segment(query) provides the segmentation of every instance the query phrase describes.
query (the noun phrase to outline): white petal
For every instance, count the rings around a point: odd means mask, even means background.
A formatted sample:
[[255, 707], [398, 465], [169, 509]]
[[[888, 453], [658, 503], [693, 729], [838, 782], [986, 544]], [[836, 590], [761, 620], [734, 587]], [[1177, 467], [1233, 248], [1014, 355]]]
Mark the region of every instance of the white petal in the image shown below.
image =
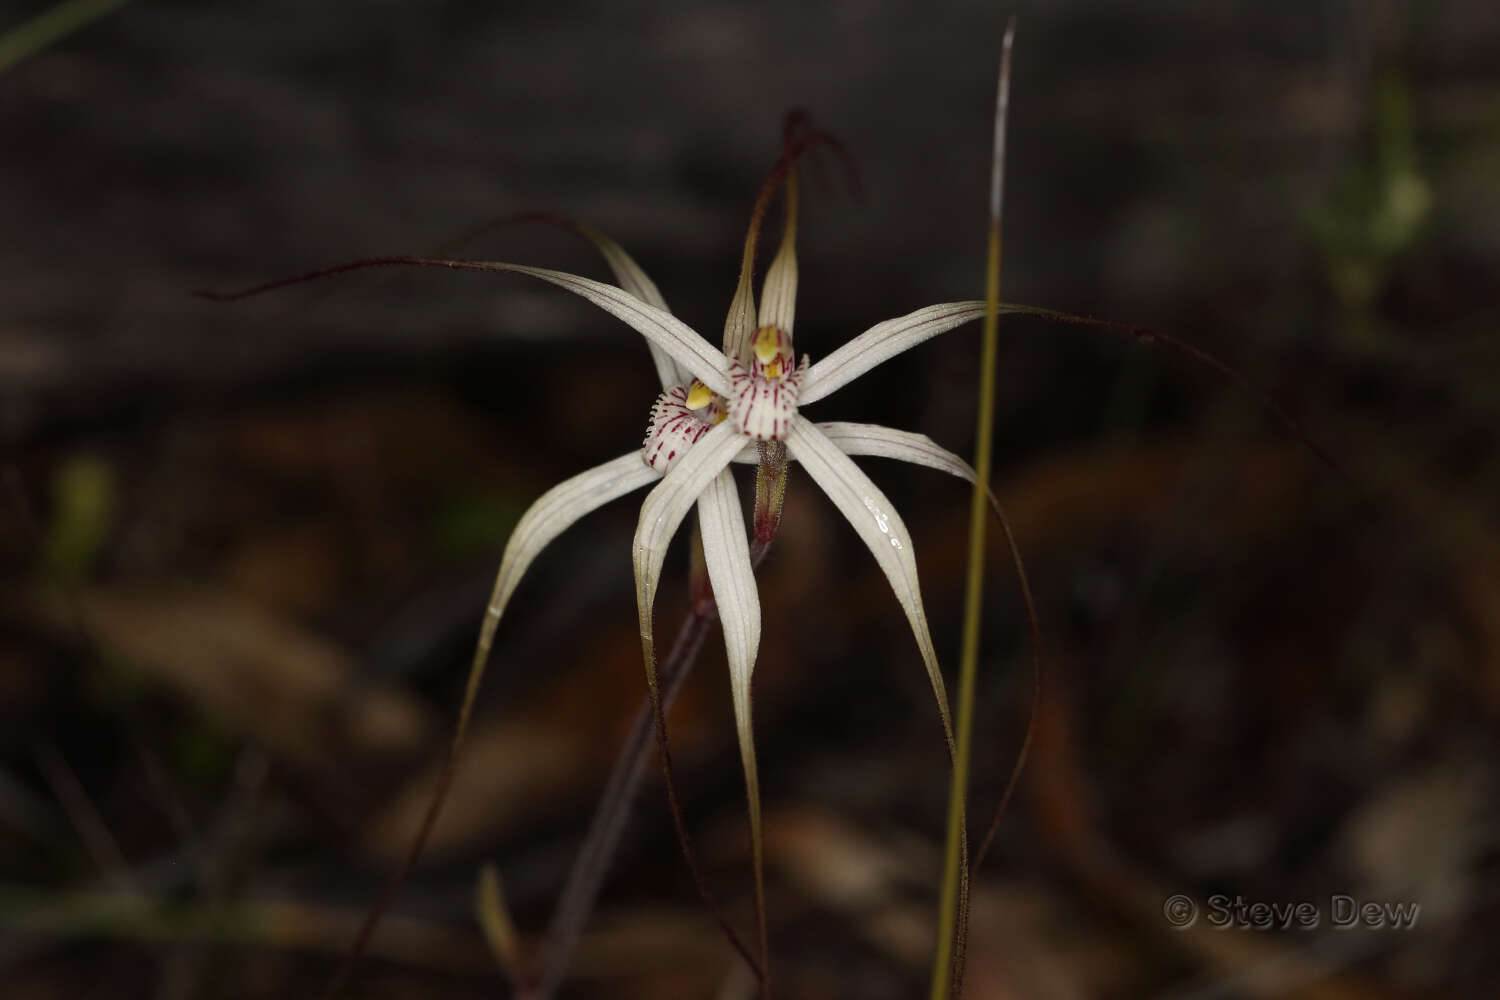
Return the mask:
[[786, 215], [782, 240], [777, 253], [768, 269], [763, 286], [758, 321], [760, 327], [775, 326], [790, 335], [793, 331], [798, 280], [798, 267], [795, 246], [797, 226], [798, 196], [797, 173], [794, 165], [788, 168], [785, 184]]
[[909, 533], [888, 499], [832, 440], [800, 414], [794, 421], [786, 443], [789, 452], [841, 511], [875, 556], [908, 618], [929, 676], [951, 751], [953, 744], [948, 698], [922, 604], [916, 563]]
[[825, 397], [881, 363], [931, 338], [984, 315], [985, 305], [981, 300], [935, 305], [880, 323], [854, 338], [812, 366], [803, 385], [801, 404], [806, 405]]
[[[647, 650], [651, 649], [651, 613], [667, 547], [692, 505], [743, 446], [744, 440], [729, 421], [724, 421], [712, 429], [679, 459], [667, 475], [647, 496], [643, 504], [633, 547], [641, 636]], [[655, 670], [648, 656], [647, 671]]]
[[[575, 220], [569, 220], [570, 226], [576, 233], [592, 242], [604, 258], [620, 287], [642, 301], [664, 312], [671, 312], [655, 283], [618, 243], [597, 229]], [[663, 389], [691, 378], [685, 369], [680, 369], [665, 350], [655, 343], [647, 341]]]
[[751, 680], [761, 634], [760, 607], [749, 553], [746, 525], [732, 471], [726, 468], [717, 474], [697, 502], [705, 561], [725, 639], [738, 740], [746, 782], [757, 894], [763, 896], [763, 865], [761, 808], [751, 714]]
[[723, 340], [723, 352], [727, 359], [748, 363], [748, 346], [750, 338], [756, 327], [756, 306], [753, 288], [753, 273], [759, 235], [763, 220], [763, 207], [758, 204], [749, 225], [742, 253], [742, 262], [735, 291], [726, 318]]
[[466, 722], [473, 698], [477, 691], [501, 616], [523, 575], [540, 552], [555, 538], [579, 519], [606, 503], [657, 479], [659, 475], [644, 463], [638, 450], [625, 455], [566, 480], [545, 493], [526, 510], [508, 540], [481, 628], [460, 719], [460, 731]]
[[763, 288], [759, 314], [759, 326], [775, 326], [791, 334], [795, 315], [795, 306], [798, 278], [795, 249], [785, 244], [768, 269]]
[[605, 259], [620, 286], [637, 298], [665, 312], [671, 311], [655, 283], [618, 243], [600, 231], [583, 223], [573, 222], [574, 230], [593, 243]]
[[743, 271], [727, 314], [723, 340], [723, 352], [728, 359], [745, 361], [747, 357], [748, 343], [756, 328], [756, 310], [750, 270]]
[[620, 319], [662, 349], [689, 373], [703, 381], [709, 388], [724, 396], [728, 393], [727, 359], [701, 336], [669, 313], [640, 299], [619, 287], [559, 271], [501, 262], [463, 262], [464, 268], [525, 274], [550, 283], [579, 295]]
[[937, 444], [925, 435], [895, 429], [879, 425], [845, 422], [826, 422], [815, 425], [844, 453], [851, 456], [868, 456], [890, 458], [939, 470], [970, 482], [974, 482], [975, 474], [971, 466], [960, 457]]

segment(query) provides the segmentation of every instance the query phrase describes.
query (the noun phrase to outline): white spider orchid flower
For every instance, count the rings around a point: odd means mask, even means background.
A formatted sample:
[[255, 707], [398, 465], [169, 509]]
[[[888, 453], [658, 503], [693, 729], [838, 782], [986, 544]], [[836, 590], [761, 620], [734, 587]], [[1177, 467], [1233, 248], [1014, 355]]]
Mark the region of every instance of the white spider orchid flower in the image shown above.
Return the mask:
[[640, 631], [648, 680], [655, 695], [654, 604], [667, 547], [694, 504], [698, 511], [706, 566], [724, 633], [738, 736], [747, 789], [758, 893], [762, 880], [760, 802], [751, 717], [751, 681], [760, 639], [761, 615], [742, 509], [730, 463], [756, 460], [752, 442], [779, 442], [829, 497], [875, 556], [907, 617], [929, 677], [950, 749], [953, 741], [946, 690], [923, 607], [911, 535], [891, 501], [849, 457], [859, 455], [895, 458], [973, 480], [969, 465], [924, 436], [873, 425], [845, 423], [816, 424], [800, 413], [800, 406], [823, 399], [873, 367], [930, 338], [984, 315], [983, 301], [939, 304], [875, 325], [816, 364], [794, 362], [792, 348], [797, 272], [795, 249], [796, 181], [787, 169], [787, 228], [764, 283], [758, 312], [750, 285], [759, 212], [747, 240], [740, 282], [728, 315], [722, 352], [669, 313], [657, 289], [622, 249], [598, 233], [586, 231], [608, 260], [621, 287], [551, 270], [488, 261], [467, 266], [532, 275], [582, 296], [641, 332], [651, 346], [664, 388], [653, 407], [643, 447], [569, 479], [546, 493], [525, 512], [507, 544], [479, 638], [470, 689], [476, 687], [498, 624], [525, 571], [548, 543], [595, 508], [655, 481], [642, 506], [633, 548]]
[[[646, 338], [663, 390], [652, 407], [644, 446], [566, 480], [544, 493], [524, 512], [507, 542], [483, 621], [445, 772], [409, 861], [415, 857], [442, 801], [454, 757], [464, 738], [498, 625], [526, 571], [549, 543], [595, 508], [655, 482], [643, 503], [632, 549], [643, 655], [652, 698], [657, 701], [652, 613], [668, 545], [696, 503], [707, 572], [725, 638], [737, 732], [747, 787], [762, 954], [765, 944], [760, 802], [751, 717], [751, 681], [760, 639], [761, 615], [743, 512], [730, 465], [766, 455], [784, 471], [777, 448], [799, 463], [839, 509], [876, 558], [909, 622], [934, 693], [951, 756], [954, 744], [947, 693], [923, 608], [911, 535], [889, 499], [852, 460], [851, 456], [886, 456], [974, 480], [970, 465], [922, 435], [864, 423], [813, 423], [799, 408], [821, 400], [876, 366], [926, 340], [985, 315], [982, 300], [937, 304], [875, 325], [816, 363], [795, 362], [792, 345], [797, 283], [796, 230], [798, 192], [791, 150], [761, 190], [746, 239], [737, 288], [726, 321], [721, 351], [671, 313], [655, 284], [619, 245], [590, 226], [556, 219], [593, 243], [609, 264], [618, 286], [567, 273], [512, 263], [405, 257], [367, 259], [216, 298], [237, 298], [293, 283], [369, 267], [411, 265], [524, 274], [571, 291], [618, 318]], [[777, 178], [786, 180], [786, 223], [780, 247], [766, 273], [758, 311], [751, 283], [761, 220]]]

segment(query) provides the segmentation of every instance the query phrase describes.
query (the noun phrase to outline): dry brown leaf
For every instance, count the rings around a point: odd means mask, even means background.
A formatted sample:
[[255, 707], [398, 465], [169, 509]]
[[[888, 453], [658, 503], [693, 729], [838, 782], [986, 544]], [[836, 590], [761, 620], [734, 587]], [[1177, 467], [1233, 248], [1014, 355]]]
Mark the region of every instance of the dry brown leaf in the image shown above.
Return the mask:
[[[350, 656], [330, 641], [239, 598], [204, 588], [93, 590], [79, 595], [78, 604], [89, 629], [108, 654], [125, 660], [147, 677], [191, 701], [220, 724], [264, 744], [280, 757], [305, 767], [330, 767], [346, 756], [369, 754], [408, 754], [426, 744], [432, 728], [427, 714], [397, 691], [384, 685], [359, 683]], [[53, 620], [66, 620], [68, 612], [54, 607]]]
[[1092, 805], [1093, 797], [1084, 760], [1076, 740], [1076, 719], [1066, 688], [1066, 654], [1055, 647], [1049, 660], [1050, 677], [1038, 715], [1036, 748], [1029, 774], [1036, 796], [1039, 837], [1086, 890], [1139, 929], [1145, 930], [1247, 995], [1295, 998], [1299, 1000], [1365, 1000], [1388, 995], [1359, 975], [1304, 949], [1268, 936], [1223, 933], [1202, 920], [1179, 928], [1163, 917], [1163, 901], [1170, 898], [1173, 890], [1126, 860], [1108, 839]]
[[[445, 806], [431, 832], [426, 855], [432, 858], [509, 828], [533, 814], [539, 804], [556, 801], [558, 789], [573, 786], [589, 760], [584, 746], [573, 734], [544, 719], [536, 721], [507, 717], [502, 723], [473, 730], [455, 770]], [[436, 765], [409, 782], [363, 826], [362, 849], [371, 856], [389, 862], [403, 855], [414, 839], [433, 796], [437, 778]]]
[[268, 608], [291, 615], [312, 615], [327, 612], [340, 595], [343, 571], [334, 528], [329, 524], [311, 520], [287, 529], [260, 533], [230, 551], [224, 563], [222, 575], [226, 586]]
[[[925, 970], [931, 958], [935, 920], [933, 893], [942, 860], [936, 843], [924, 850], [864, 831], [846, 819], [813, 807], [769, 814], [766, 823], [767, 858], [796, 890], [819, 906], [845, 913], [872, 946], [912, 971]], [[1129, 980], [1131, 960], [1110, 943], [1107, 929], [1094, 929], [1071, 918], [1062, 902], [1035, 889], [976, 883], [973, 890], [965, 995], [980, 998], [1016, 997], [1065, 999], [1098, 995]]]

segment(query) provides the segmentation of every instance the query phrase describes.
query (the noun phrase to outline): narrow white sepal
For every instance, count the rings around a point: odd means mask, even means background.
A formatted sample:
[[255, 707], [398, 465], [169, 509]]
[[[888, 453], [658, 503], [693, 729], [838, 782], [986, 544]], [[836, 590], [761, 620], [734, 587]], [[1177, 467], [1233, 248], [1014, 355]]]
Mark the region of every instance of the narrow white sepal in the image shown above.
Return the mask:
[[[871, 424], [840, 422], [828, 422], [815, 425], [846, 455], [889, 458], [938, 470], [972, 483], [977, 479], [975, 471], [964, 459], [942, 447], [924, 435]], [[1003, 509], [993, 490], [987, 491], [990, 505], [1003, 524], [1008, 523]], [[735, 461], [747, 461], [745, 451]], [[758, 450], [750, 452], [758, 460]]]
[[779, 248], [767, 272], [763, 287], [758, 323], [760, 327], [771, 326], [778, 327], [788, 335], [792, 335], [798, 279], [798, 265], [795, 246], [796, 241], [799, 194], [798, 176], [794, 157], [788, 166], [785, 182], [785, 220]]
[[647, 303], [619, 287], [564, 272], [501, 262], [473, 262], [473, 268], [523, 274], [537, 278], [577, 294], [618, 318], [664, 350], [672, 359], [714, 391], [722, 395], [728, 395], [727, 358], [700, 335], [668, 312]]
[[622, 288], [648, 304], [667, 312], [671, 311], [655, 283], [623, 248], [620, 244], [593, 227], [582, 223], [577, 223], [576, 227], [583, 236], [595, 244]]
[[756, 307], [752, 284], [751, 274], [747, 270], [741, 277], [727, 314], [723, 342], [723, 352], [727, 359], [748, 363], [749, 341], [756, 328]]
[[952, 743], [951, 719], [947, 695], [922, 603], [916, 562], [910, 535], [890, 501], [838, 446], [804, 416], [796, 416], [786, 443], [789, 452], [833, 502], [870, 549], [887, 578], [908, 619], [928, 673], [950, 747]]
[[761, 631], [761, 613], [748, 546], [746, 524], [732, 470], [724, 467], [698, 499], [699, 521], [706, 566], [725, 640], [738, 739], [744, 772], [757, 876], [761, 868], [761, 807], [752, 727], [751, 688]]
[[966, 461], [941, 446], [925, 435], [872, 424], [845, 422], [826, 422], [815, 425], [846, 455], [890, 458], [935, 469], [971, 482], [976, 478], [974, 470]]
[[769, 267], [763, 284], [758, 323], [760, 327], [771, 326], [778, 327], [789, 335], [793, 332], [796, 296], [798, 283], [798, 267], [795, 249], [790, 240], [784, 240], [779, 251]]
[[807, 405], [825, 397], [881, 363], [931, 338], [984, 315], [986, 306], [981, 300], [933, 305], [878, 324], [848, 342], [811, 366], [802, 387], [801, 404]]
[[[604, 258], [620, 287], [642, 301], [665, 312], [671, 312], [658, 287], [621, 245], [594, 227], [576, 222], [572, 225], [578, 233], [593, 243]], [[648, 341], [648, 346], [661, 384], [664, 389], [676, 384], [688, 381], [691, 375], [677, 365], [666, 351], [654, 342]]]
[[713, 428], [680, 458], [658, 485], [648, 494], [643, 503], [633, 546], [633, 555], [641, 633], [644, 642], [651, 642], [651, 614], [667, 546], [696, 500], [743, 446], [744, 438], [736, 431], [731, 422], [726, 420]]
[[487, 655], [503, 612], [525, 572], [543, 549], [562, 532], [584, 516], [606, 503], [659, 478], [659, 474], [645, 464], [637, 450], [565, 480], [542, 495], [524, 513], [507, 542], [481, 629], [476, 659], [481, 666]]

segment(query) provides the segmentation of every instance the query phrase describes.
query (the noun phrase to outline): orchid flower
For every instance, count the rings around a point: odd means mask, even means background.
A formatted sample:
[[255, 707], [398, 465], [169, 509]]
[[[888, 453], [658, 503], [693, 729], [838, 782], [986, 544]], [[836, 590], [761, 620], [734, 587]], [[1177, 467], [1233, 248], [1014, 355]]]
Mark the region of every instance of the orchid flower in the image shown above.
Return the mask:
[[[871, 424], [815, 423], [800, 412], [802, 406], [822, 400], [872, 368], [927, 340], [985, 315], [984, 301], [946, 302], [878, 323], [819, 361], [796, 360], [793, 343], [798, 270], [795, 250], [798, 198], [795, 149], [790, 147], [762, 189], [752, 215], [720, 350], [672, 314], [657, 287], [620, 245], [588, 225], [556, 219], [594, 244], [609, 265], [618, 286], [555, 270], [501, 262], [402, 257], [366, 259], [219, 298], [236, 298], [292, 283], [372, 266], [411, 265], [525, 274], [572, 292], [623, 321], [646, 339], [662, 389], [651, 408], [643, 446], [553, 486], [524, 512], [507, 543], [483, 620], [449, 756], [431, 807], [406, 863], [414, 862], [444, 796], [501, 618], [527, 570], [550, 542], [594, 509], [637, 489], [656, 484], [644, 499], [632, 548], [643, 659], [653, 703], [661, 710], [655, 671], [653, 610], [667, 548], [690, 510], [697, 507], [706, 571], [724, 633], [738, 740], [746, 784], [763, 963], [766, 953], [760, 801], [752, 725], [751, 686], [761, 633], [761, 616], [744, 516], [730, 463], [764, 460], [784, 472], [786, 456], [797, 462], [832, 501], [874, 555], [906, 616], [931, 684], [951, 758], [954, 742], [948, 698], [922, 602], [912, 536], [892, 503], [850, 456], [888, 457], [974, 480], [969, 464], [924, 436]], [[766, 273], [757, 309], [753, 273], [761, 221], [778, 179], [784, 181], [786, 212], [781, 244]], [[779, 519], [781, 479], [769, 492]]]
[[[646, 339], [662, 390], [651, 407], [643, 446], [558, 484], [527, 508], [508, 540], [483, 620], [459, 715], [434, 795], [400, 871], [367, 917], [329, 996], [336, 993], [353, 968], [392, 894], [419, 856], [445, 798], [499, 624], [525, 573], [550, 542], [594, 509], [635, 490], [655, 483], [643, 502], [632, 548], [644, 666], [664, 754], [665, 732], [656, 674], [653, 613], [666, 550], [691, 508], [698, 509], [703, 565], [724, 632], [736, 727], [747, 792], [763, 980], [767, 955], [760, 798], [752, 726], [751, 690], [761, 631], [761, 614], [741, 504], [730, 466], [736, 462], [760, 462], [754, 535], [759, 549], [775, 534], [789, 459], [797, 461], [840, 511], [876, 558], [907, 618], [932, 688], [956, 776], [960, 769], [947, 693], [925, 615], [911, 535], [889, 499], [852, 460], [856, 456], [893, 458], [974, 481], [981, 479], [967, 463], [923, 435], [870, 424], [813, 422], [800, 413], [875, 367], [928, 340], [987, 314], [984, 300], [931, 305], [872, 326], [817, 363], [796, 358], [793, 343], [798, 271], [795, 245], [798, 199], [795, 159], [808, 140], [788, 146], [757, 199], [744, 246], [739, 276], [719, 349], [673, 315], [655, 284], [621, 246], [591, 227], [555, 216], [530, 214], [563, 225], [592, 242], [611, 268], [617, 286], [559, 271], [510, 263], [416, 257], [368, 258], [229, 294], [199, 293], [213, 300], [237, 299], [293, 284], [370, 267], [417, 266], [529, 275], [578, 295], [624, 322]], [[1343, 471], [1282, 407], [1219, 358], [1187, 342], [1135, 325], [992, 301], [991, 315], [1017, 313], [1114, 330], [1139, 341], [1162, 343], [1234, 381], [1331, 468]], [[759, 233], [770, 196], [780, 181], [785, 183], [786, 218], [781, 243], [765, 275], [758, 308], [752, 282]], [[1036, 620], [1014, 536], [990, 493], [1011, 547], [1036, 638]], [[959, 793], [957, 820], [961, 898], [966, 891], [967, 842]], [[991, 267], [998, 271], [998, 224], [992, 226]], [[726, 923], [734, 945], [755, 964]], [[998, 216], [998, 180], [990, 215]]]
[[476, 688], [500, 619], [529, 565], [552, 539], [597, 507], [652, 482], [657, 483], [642, 505], [633, 551], [640, 631], [648, 680], [655, 694], [654, 604], [667, 547], [691, 509], [696, 505], [707, 572], [724, 632], [739, 745], [746, 782], [758, 898], [763, 892], [759, 793], [751, 716], [751, 683], [761, 632], [761, 617], [743, 514], [730, 463], [757, 459], [754, 443], [779, 442], [835, 504], [873, 553], [906, 614], [929, 677], [950, 749], [952, 737], [948, 699], [922, 603], [912, 538], [894, 505], [849, 456], [862, 455], [894, 458], [973, 479], [968, 463], [921, 435], [868, 424], [815, 423], [800, 413], [800, 406], [822, 399], [877, 365], [918, 343], [984, 315], [983, 301], [935, 305], [874, 326], [818, 363], [796, 362], [792, 346], [796, 293], [796, 173], [786, 165], [787, 220], [780, 248], [767, 271], [757, 311], [751, 282], [759, 213], [747, 238], [741, 273], [719, 350], [671, 315], [653, 283], [618, 245], [593, 230], [584, 231], [609, 261], [620, 288], [555, 271], [501, 263], [471, 265], [531, 275], [580, 295], [626, 322], [650, 343], [664, 388], [653, 406], [643, 447], [573, 477], [544, 494], [522, 517], [508, 542], [480, 634], [470, 687]]

